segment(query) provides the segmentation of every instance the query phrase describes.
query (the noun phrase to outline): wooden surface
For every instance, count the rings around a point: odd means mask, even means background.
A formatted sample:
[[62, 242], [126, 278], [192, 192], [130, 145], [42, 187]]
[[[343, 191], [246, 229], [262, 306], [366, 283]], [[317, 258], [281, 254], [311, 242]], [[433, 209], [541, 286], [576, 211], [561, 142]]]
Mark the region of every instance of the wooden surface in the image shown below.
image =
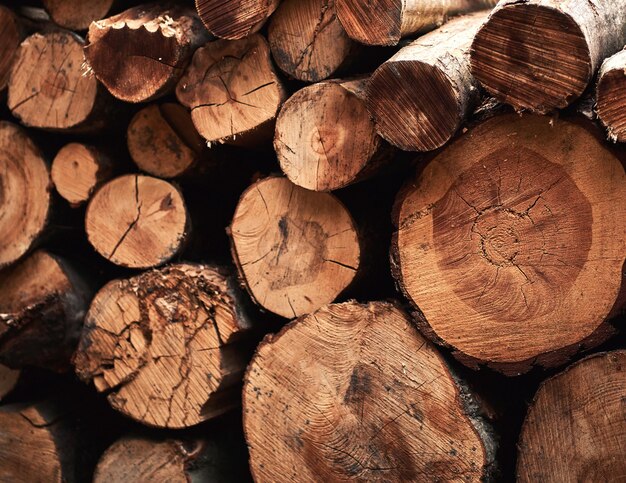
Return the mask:
[[626, 141], [626, 50], [623, 50], [613, 56], [605, 60], [600, 70], [596, 90], [596, 110], [601, 123], [607, 128], [609, 140], [621, 142]]
[[232, 40], [238, 40], [249, 36], [260, 30], [271, 14], [275, 11], [281, 0], [195, 0], [196, 7], [200, 17], [208, 30], [217, 37]]
[[0, 4], [0, 32], [2, 32], [0, 39], [0, 91], [4, 90], [8, 83], [12, 66], [22, 38], [22, 28], [16, 15], [12, 10]]
[[79, 0], [43, 0], [43, 4], [53, 21], [60, 26], [72, 30], [87, 30], [91, 22], [99, 20], [105, 17], [113, 5], [115, 0], [91, 0], [87, 1]]
[[14, 389], [17, 384], [20, 377], [21, 371], [19, 370], [12, 369], [6, 366], [0, 365], [0, 402], [8, 394]]

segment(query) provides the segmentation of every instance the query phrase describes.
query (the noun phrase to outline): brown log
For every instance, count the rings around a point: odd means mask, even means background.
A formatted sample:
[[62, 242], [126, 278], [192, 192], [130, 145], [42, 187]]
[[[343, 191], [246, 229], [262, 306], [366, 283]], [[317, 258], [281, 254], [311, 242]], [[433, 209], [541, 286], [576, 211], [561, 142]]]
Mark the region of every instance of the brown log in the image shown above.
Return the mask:
[[365, 105], [365, 90], [367, 79], [348, 81], [339, 80], [322, 82], [303, 88], [286, 101], [277, 119], [274, 147], [283, 171], [294, 184], [310, 190], [327, 191], [338, 189], [362, 180], [375, 173], [377, 169], [390, 160], [393, 151], [377, 134], [375, 124], [370, 118]]
[[178, 100], [190, 109], [193, 122], [200, 135], [210, 143], [249, 144], [256, 144], [271, 137], [274, 121], [286, 94], [271, 62], [269, 48], [267, 42], [262, 36], [257, 34], [238, 41], [228, 41], [222, 40], [210, 42], [196, 51], [189, 67], [177, 86], [176, 93]]
[[258, 32], [278, 6], [281, 0], [196, 0], [196, 7], [199, 15], [207, 29], [217, 37], [232, 40], [239, 40]]
[[480, 481], [490, 478], [495, 450], [493, 436], [477, 410], [478, 404], [470, 393], [451, 372], [442, 356], [419, 334], [406, 314], [390, 303], [376, 302], [365, 305], [349, 302], [324, 307], [287, 325], [279, 334], [267, 336], [258, 349], [246, 373], [243, 392], [244, 428], [250, 452], [250, 465], [255, 481], [453, 481], [457, 480]]
[[184, 107], [176, 103], [153, 104], [138, 112], [131, 121], [128, 127], [127, 137], [128, 149], [133, 160], [141, 170], [156, 177], [169, 178], [181, 176], [189, 173], [198, 161], [206, 146], [201, 136], [197, 133], [189, 113]]
[[542, 383], [529, 409], [520, 438], [517, 471], [517, 482], [570, 482], [617, 481], [626, 473], [626, 421], [624, 417], [624, 404], [626, 400], [626, 350], [596, 354], [568, 367], [565, 371]]
[[381, 136], [395, 146], [408, 151], [429, 151], [441, 147], [452, 137], [471, 110], [477, 97], [477, 85], [470, 72], [469, 48], [475, 33], [488, 16], [484, 11], [454, 19], [440, 28], [423, 36], [404, 48], [377, 69], [372, 76], [367, 91], [368, 108], [374, 119]]
[[43, 0], [43, 4], [53, 21], [60, 26], [72, 30], [86, 30], [90, 26], [91, 22], [104, 18], [114, 4], [115, 0], [91, 0], [87, 1], [77, 0]]
[[402, 38], [425, 32], [437, 27], [446, 22], [449, 16], [490, 8], [496, 4], [497, 0], [382, 0], [371, 2], [365, 2], [361, 0], [337, 0], [337, 12], [339, 19], [351, 38], [363, 44], [372, 45], [396, 45]]
[[173, 89], [183, 72], [194, 50], [208, 40], [208, 35], [194, 11], [190, 7], [149, 4], [129, 9], [117, 15], [95, 22], [90, 26], [85, 53], [88, 62], [96, 77], [100, 80], [113, 96], [127, 102], [143, 102], [163, 96]]
[[3, 91], [8, 85], [10, 74], [18, 49], [23, 37], [23, 30], [17, 16], [14, 12], [5, 6], [0, 5], [0, 31], [2, 34], [0, 37], [0, 91]]
[[599, 72], [598, 81], [596, 89], [596, 110], [599, 118], [608, 131], [609, 139], [613, 141], [626, 142], [626, 50], [623, 50], [604, 61]]
[[268, 38], [273, 57], [280, 69], [293, 78], [309, 82], [318, 82], [332, 76], [348, 62], [354, 45], [339, 22], [335, 10], [335, 0], [284, 0], [274, 14], [269, 25]]
[[461, 361], [473, 367], [483, 363], [508, 374], [520, 374], [535, 365], [551, 367], [566, 362], [577, 350], [596, 346], [613, 333], [606, 319], [615, 314], [626, 299], [623, 267], [626, 260], [626, 177], [622, 161], [603, 143], [601, 133], [586, 119], [559, 120], [540, 116], [507, 114], [494, 117], [473, 128], [439, 154], [398, 194], [396, 210], [397, 231], [392, 248], [394, 271], [403, 292], [418, 309], [422, 331], [438, 342], [450, 346]]
[[125, 175], [110, 181], [94, 194], [87, 208], [85, 220], [85, 227], [89, 241], [98, 252], [109, 261], [118, 265], [134, 268], [148, 268], [163, 264], [176, 255], [183, 246], [188, 230], [188, 214], [181, 192], [173, 185], [163, 180], [141, 175]]
[[488, 92], [499, 100], [515, 107], [541, 113], [568, 106], [581, 95], [594, 76], [602, 61], [622, 48], [626, 42], [626, 31], [622, 28], [626, 21], [626, 2], [591, 2], [584, 0], [573, 0], [565, 2], [558, 0], [501, 0], [482, 29], [478, 32], [472, 45], [471, 60], [473, 74]]
[[97, 81], [93, 76], [85, 75], [84, 64], [83, 40], [75, 34], [68, 31], [56, 30], [49, 30], [42, 33], [35, 33], [24, 40], [18, 50], [8, 87], [8, 106], [14, 116], [18, 118], [24, 125], [51, 130], [82, 130], [99, 128], [104, 123], [102, 100]]
[[235, 406], [246, 361], [245, 334], [251, 327], [239, 295], [229, 278], [216, 269], [208, 266], [180, 264], [145, 273], [127, 280], [112, 281], [97, 293], [88, 312], [79, 348], [75, 357], [76, 373], [85, 381], [92, 381], [99, 392], [106, 392], [108, 401], [113, 408], [148, 426], [175, 428], [189, 427], [221, 414]]
[[262, 307], [284, 317], [295, 317], [311, 312], [332, 301], [352, 283], [360, 264], [360, 245], [356, 227], [350, 214], [341, 202], [331, 194], [308, 191], [295, 185], [285, 178], [270, 177], [253, 184], [242, 194], [230, 227], [233, 255], [239, 269], [240, 276], [253, 299]]
[[37, 242], [45, 228], [49, 217], [51, 184], [49, 170], [39, 150], [22, 129], [9, 122], [0, 121], [0, 168], [0, 228], [2, 235], [0, 239], [0, 269], [18, 260]]
[[77, 345], [83, 320], [91, 294], [89, 288], [73, 268], [64, 260], [42, 250], [38, 250], [15, 265], [0, 272], [0, 362], [14, 368], [29, 366], [35, 366], [57, 371], [66, 371], [70, 366], [70, 359]]
[[6, 397], [15, 387], [17, 384], [21, 374], [21, 370], [12, 369], [4, 365], [0, 365], [0, 401]]
[[58, 193], [73, 207], [77, 207], [88, 201], [95, 190], [112, 176], [112, 162], [102, 153], [92, 146], [79, 143], [69, 143], [59, 150], [52, 163], [51, 178]]

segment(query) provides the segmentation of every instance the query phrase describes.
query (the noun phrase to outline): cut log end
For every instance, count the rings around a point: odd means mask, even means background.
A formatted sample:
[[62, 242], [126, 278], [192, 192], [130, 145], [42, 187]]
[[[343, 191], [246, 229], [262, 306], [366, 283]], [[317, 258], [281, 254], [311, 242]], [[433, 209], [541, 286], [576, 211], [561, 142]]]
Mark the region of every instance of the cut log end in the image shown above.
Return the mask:
[[531, 115], [520, 117], [511, 114], [495, 117], [475, 127], [436, 157], [398, 197], [398, 229], [392, 250], [402, 289], [423, 315], [423, 326], [435, 339], [452, 347], [462, 361], [487, 364], [508, 373], [524, 372], [534, 364], [549, 366], [562, 364], [582, 345], [596, 345], [611, 332], [605, 321], [621, 297], [626, 248], [626, 176], [620, 160], [602, 143], [598, 132], [583, 121], [562, 121]]
[[176, 187], [166, 181], [142, 175], [125, 175], [107, 183], [92, 197], [86, 212], [85, 226], [90, 243], [100, 254], [113, 263], [130, 268], [148, 268], [165, 263], [179, 252], [185, 240], [188, 221], [187, 211], [182, 195]]
[[16, 261], [30, 249], [40, 236], [47, 224], [50, 207], [50, 176], [48, 168], [39, 151], [22, 129], [8, 122], [0, 122], [0, 193], [0, 231], [3, 235], [0, 240], [0, 269]]
[[144, 424], [157, 427], [179, 428], [191, 426], [223, 413], [236, 405], [236, 396], [247, 359], [240, 343], [243, 333], [251, 327], [229, 280], [217, 270], [206, 266], [181, 264], [145, 273], [130, 279], [111, 282], [98, 292], [88, 312], [80, 344], [74, 359], [77, 374], [85, 381], [92, 381], [98, 391], [106, 392], [113, 408]]
[[281, 0], [196, 0], [196, 6], [198, 13], [204, 24], [211, 33], [217, 37], [230, 40], [239, 40], [259, 31], [266, 21], [275, 10]]
[[308, 191], [293, 184], [284, 178], [266, 178], [250, 187], [242, 196], [237, 207], [230, 230], [234, 257], [237, 261], [241, 276], [255, 301], [268, 310], [284, 317], [295, 317], [312, 311], [327, 303], [331, 302], [352, 282], [359, 267], [360, 259], [360, 250], [357, 230], [350, 215], [344, 206], [331, 194]]
[[553, 7], [522, 3], [513, 3], [495, 11], [476, 36], [472, 46], [471, 57], [472, 73], [488, 92], [502, 102], [508, 103], [518, 109], [527, 109], [541, 114], [567, 106], [583, 93], [593, 74], [593, 65], [586, 37], [575, 19]]
[[99, 20], [106, 16], [113, 5], [115, 0], [91, 0], [86, 2], [79, 0], [70, 1], [64, 0], [43, 0], [44, 6], [52, 19], [56, 24], [61, 26], [70, 30], [86, 30], [90, 26], [91, 22]]
[[3, 91], [7, 86], [9, 79], [12, 66], [22, 38], [22, 30], [16, 15], [7, 7], [0, 5], [0, 32], [2, 32], [0, 39], [0, 91]]
[[571, 366], [562, 373], [548, 380], [541, 385], [529, 409], [520, 438], [517, 468], [517, 481], [523, 482], [550, 481], [614, 481], [617, 475], [626, 475], [624, 440], [626, 432], [626, 422], [623, 416], [626, 397], [626, 351], [621, 350], [591, 356]]
[[363, 44], [370, 45], [391, 46], [397, 44], [402, 37], [402, 22], [403, 0], [379, 0], [375, 2], [364, 2], [357, 0], [336, 0], [336, 8], [339, 19], [347, 33], [351, 38]]
[[243, 395], [244, 428], [250, 452], [250, 465], [255, 480], [280, 482], [297, 480], [332, 481], [355, 479], [363, 481], [448, 481], [459, 479], [478, 481], [489, 476], [494, 456], [494, 443], [490, 433], [460, 397], [459, 387], [443, 359], [417, 331], [404, 313], [389, 303], [376, 302], [365, 305], [350, 302], [327, 306], [288, 325], [277, 336], [269, 336], [261, 343], [246, 373]]
[[610, 140], [626, 143], [626, 51], [622, 51], [606, 60], [601, 68], [596, 91], [596, 107], [597, 113], [603, 125], [607, 128]]

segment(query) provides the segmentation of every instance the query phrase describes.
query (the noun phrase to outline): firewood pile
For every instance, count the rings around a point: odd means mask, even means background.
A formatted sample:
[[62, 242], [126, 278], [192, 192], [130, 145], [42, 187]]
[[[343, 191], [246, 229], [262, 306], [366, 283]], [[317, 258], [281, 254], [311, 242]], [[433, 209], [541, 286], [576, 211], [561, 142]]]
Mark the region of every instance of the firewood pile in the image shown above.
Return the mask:
[[206, 0], [145, 3], [135, 0], [5, 0], [0, 13], [0, 482], [171, 482], [448, 481], [595, 482], [619, 480], [626, 470], [626, 149], [626, 0]]

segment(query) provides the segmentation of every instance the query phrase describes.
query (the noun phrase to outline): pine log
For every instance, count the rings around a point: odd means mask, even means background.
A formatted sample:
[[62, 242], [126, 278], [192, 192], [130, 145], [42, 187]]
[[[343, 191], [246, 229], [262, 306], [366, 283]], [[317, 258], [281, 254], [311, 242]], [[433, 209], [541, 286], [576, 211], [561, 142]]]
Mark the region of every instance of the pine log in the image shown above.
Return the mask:
[[73, 207], [77, 207], [88, 201], [95, 190], [111, 177], [113, 167], [111, 161], [102, 153], [92, 146], [79, 143], [69, 143], [59, 150], [52, 163], [51, 178], [58, 193]]
[[626, 350], [596, 354], [568, 367], [565, 371], [542, 383], [530, 407], [521, 433], [517, 468], [517, 482], [580, 482], [619, 481], [626, 472], [626, 421], [624, 417], [626, 394]]
[[194, 50], [208, 40], [208, 34], [191, 7], [165, 5], [149, 4], [131, 8], [117, 15], [92, 23], [89, 29], [88, 40], [85, 50], [85, 55], [91, 69], [112, 95], [126, 102], [141, 102], [151, 100], [164, 95], [173, 90], [188, 63]]
[[343, 26], [351, 38], [363, 44], [370, 45], [384, 45], [389, 46], [398, 44], [402, 38], [425, 32], [438, 27], [447, 21], [449, 16], [490, 8], [496, 4], [497, 0], [380, 0], [373, 2], [366, 2], [359, 0], [337, 0], [337, 14]]
[[176, 103], [164, 103], [159, 105], [155, 104], [144, 108], [135, 115], [128, 127], [127, 137], [128, 149], [133, 160], [141, 170], [156, 177], [167, 178], [177, 177], [189, 173], [198, 161], [206, 146], [201, 136], [197, 133], [189, 113], [184, 107]]
[[365, 90], [367, 79], [349, 81], [337, 80], [322, 82], [303, 88], [286, 101], [277, 119], [274, 147], [283, 171], [294, 184], [310, 190], [327, 191], [338, 189], [362, 180], [373, 174], [390, 159], [393, 151], [377, 134], [375, 125], [368, 114], [365, 103]]
[[0, 211], [2, 215], [0, 219], [0, 269], [18, 260], [37, 242], [45, 228], [49, 217], [51, 184], [49, 170], [39, 150], [22, 129], [9, 122], [0, 121]]
[[596, 110], [599, 118], [608, 131], [609, 138], [613, 141], [626, 142], [626, 49], [605, 60], [600, 69], [596, 91]]
[[442, 356], [419, 334], [406, 314], [390, 303], [375, 302], [365, 305], [349, 302], [324, 307], [287, 325], [279, 334], [267, 336], [258, 349], [246, 373], [243, 395], [244, 428], [250, 452], [250, 465], [255, 481], [285, 482], [290, 481], [479, 481], [490, 478], [494, 459], [495, 445], [492, 434], [480, 414], [477, 401], [451, 372]]
[[278, 6], [281, 0], [196, 0], [196, 7], [199, 15], [207, 29], [215, 36], [223, 39], [238, 40], [249, 36], [259, 31]]
[[268, 33], [268, 39], [273, 57], [280, 69], [290, 76], [301, 81], [318, 82], [332, 76], [348, 62], [353, 48], [353, 42], [347, 35], [337, 17], [335, 10], [335, 0], [284, 0], [271, 18]]
[[271, 177], [256, 182], [243, 193], [236, 209], [230, 229], [233, 255], [242, 280], [255, 302], [265, 309], [284, 317], [296, 317], [311, 312], [332, 301], [352, 283], [359, 268], [360, 262], [360, 244], [356, 226], [350, 214], [342, 203], [331, 194], [308, 191], [295, 185], [285, 178]]
[[89, 309], [79, 347], [74, 360], [77, 374], [85, 381], [92, 381], [99, 392], [106, 392], [108, 400], [113, 408], [148, 426], [175, 428], [188, 427], [222, 414], [236, 405], [241, 378], [246, 365], [245, 335], [251, 327], [240, 296], [231, 280], [218, 270], [209, 266], [180, 264], [144, 273], [130, 279], [112, 281], [99, 291]]
[[209, 43], [196, 51], [189, 67], [177, 86], [176, 93], [179, 102], [191, 109], [192, 120], [199, 134], [210, 143], [225, 142], [232, 144], [254, 144], [271, 137], [274, 121], [286, 94], [271, 62], [269, 47], [266, 40], [262, 36], [257, 34], [238, 41], [221, 40]]
[[397, 231], [392, 248], [394, 272], [403, 292], [418, 309], [422, 330], [436, 341], [452, 348], [456, 356], [467, 365], [485, 364], [510, 375], [527, 371], [534, 365], [549, 367], [565, 363], [577, 350], [596, 346], [614, 332], [606, 319], [616, 314], [626, 299], [623, 267], [626, 260], [626, 177], [622, 161], [603, 143], [601, 133], [586, 119], [559, 120], [540, 116], [497, 115], [473, 128], [439, 154], [398, 194], [396, 210]]
[[626, 42], [626, 3], [618, 1], [591, 2], [587, 0], [526, 0], [522, 2], [515, 0], [501, 0], [484, 26], [476, 35], [471, 51], [472, 73], [488, 92], [500, 101], [511, 105], [518, 109], [525, 109], [540, 113], [566, 107], [579, 97], [593, 78], [602, 61], [622, 48]]
[[173, 257], [182, 249], [188, 230], [188, 214], [181, 192], [173, 185], [163, 180], [141, 175], [125, 175], [110, 181], [95, 193], [88, 205], [85, 220], [85, 227], [89, 241], [98, 253], [114, 264], [132, 268], [150, 268], [165, 263]]
[[455, 133], [473, 107], [478, 94], [477, 85], [470, 72], [469, 48], [475, 33], [488, 16], [484, 11], [454, 19], [440, 28], [421, 37], [401, 50], [376, 70], [372, 76], [367, 91], [368, 108], [374, 119], [381, 136], [395, 146], [408, 151], [430, 151], [443, 146]]
[[21, 370], [12, 369], [4, 365], [0, 365], [0, 401], [6, 397], [15, 387], [17, 384], [21, 374]]
[[0, 5], [0, 38], [0, 91], [3, 91], [8, 85], [10, 74], [18, 49], [23, 37], [23, 30], [16, 14], [6, 6]]
[[43, 4], [53, 21], [60, 26], [72, 30], [86, 30], [90, 26], [91, 22], [99, 20], [105, 17], [114, 4], [115, 0], [91, 0], [87, 1], [79, 0], [43, 0]]
[[101, 92], [94, 76], [85, 75], [84, 64], [83, 40], [75, 34], [68, 31], [56, 30], [49, 30], [42, 33], [35, 33], [24, 40], [18, 50], [8, 87], [8, 106], [14, 116], [27, 126], [53, 130], [83, 130], [100, 128], [104, 121]]
[[85, 313], [91, 294], [89, 287], [67, 262], [42, 250], [38, 250], [15, 265], [0, 272], [0, 362], [14, 368], [34, 366], [57, 371], [66, 371], [70, 366], [70, 359], [77, 345]]

